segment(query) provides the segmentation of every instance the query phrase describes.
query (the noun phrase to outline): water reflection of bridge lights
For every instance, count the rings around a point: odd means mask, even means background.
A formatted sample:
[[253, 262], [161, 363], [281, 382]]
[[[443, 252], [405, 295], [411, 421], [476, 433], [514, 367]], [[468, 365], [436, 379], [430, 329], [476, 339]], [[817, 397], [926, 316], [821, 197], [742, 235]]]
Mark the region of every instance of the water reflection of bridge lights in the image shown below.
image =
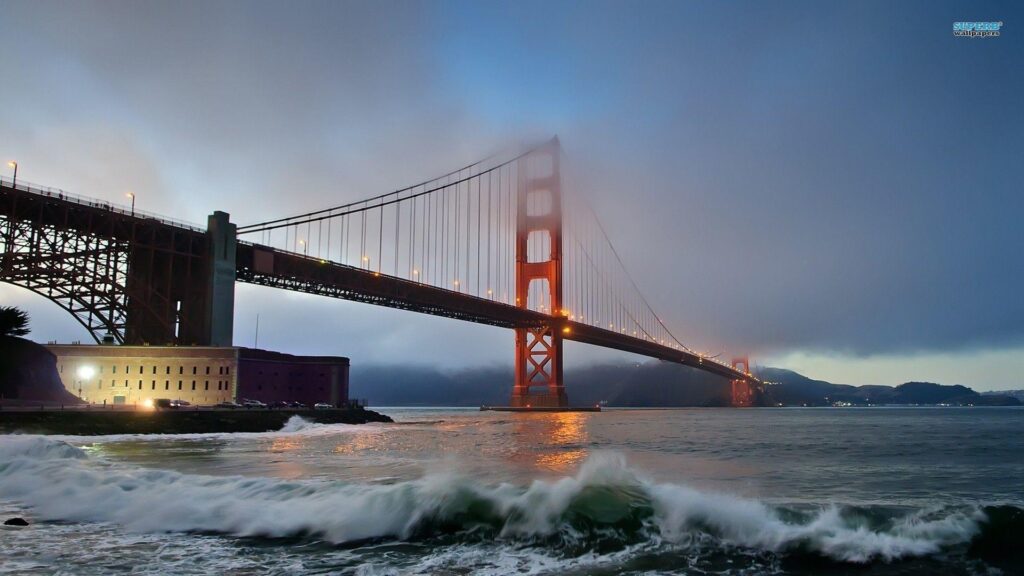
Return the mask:
[[335, 446], [333, 450], [334, 454], [350, 455], [365, 451], [371, 450], [377, 447], [377, 435], [373, 434], [354, 434], [347, 439], [350, 441], [341, 443]]
[[587, 451], [583, 449], [577, 449], [538, 454], [535, 460], [535, 464], [538, 468], [542, 468], [561, 473], [568, 473], [577, 465], [587, 457]]
[[549, 437], [554, 444], [561, 445], [585, 441], [587, 437], [585, 424], [586, 418], [583, 413], [575, 412], [563, 412], [555, 414], [553, 421], [553, 430]]
[[567, 473], [588, 456], [588, 450], [582, 447], [588, 440], [587, 424], [591, 414], [575, 412], [519, 415], [514, 425], [517, 452], [513, 458], [531, 467], [545, 469], [559, 473]]
[[291, 437], [280, 437], [273, 440], [269, 448], [269, 452], [276, 453], [294, 451], [301, 447], [302, 443], [295, 438]]

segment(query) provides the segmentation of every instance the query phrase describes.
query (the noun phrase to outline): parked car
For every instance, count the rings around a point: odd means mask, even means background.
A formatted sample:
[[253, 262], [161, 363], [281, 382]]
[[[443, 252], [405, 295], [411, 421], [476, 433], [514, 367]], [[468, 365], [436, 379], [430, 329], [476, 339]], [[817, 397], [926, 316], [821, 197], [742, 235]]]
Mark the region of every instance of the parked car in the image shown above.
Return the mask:
[[270, 407], [273, 408], [290, 408], [291, 406], [290, 402], [284, 401], [277, 401], [270, 403]]
[[289, 406], [293, 408], [297, 408], [304, 409], [309, 407], [305, 404], [301, 402], [295, 401], [291, 401], [293, 402], [289, 402]]
[[241, 405], [246, 408], [267, 408], [267, 405], [261, 401], [249, 399], [244, 399]]
[[171, 408], [179, 408], [191, 406], [190, 402], [183, 400], [171, 400], [169, 406]]
[[225, 401], [215, 405], [216, 408], [233, 409], [241, 408], [242, 406], [234, 402], [230, 401]]
[[169, 409], [173, 407], [171, 399], [155, 399], [154, 404], [155, 408], [160, 409]]
[[333, 408], [334, 407], [330, 404], [324, 403], [317, 403], [313, 406], [315, 410], [329, 410]]

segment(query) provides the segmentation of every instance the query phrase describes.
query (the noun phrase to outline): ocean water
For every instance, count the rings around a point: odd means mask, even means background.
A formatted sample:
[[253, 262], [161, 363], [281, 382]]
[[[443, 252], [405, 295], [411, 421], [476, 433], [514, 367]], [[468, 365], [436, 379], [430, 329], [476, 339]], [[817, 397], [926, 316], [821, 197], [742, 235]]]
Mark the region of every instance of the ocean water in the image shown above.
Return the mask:
[[23, 516], [32, 523], [26, 528], [0, 527], [0, 574], [567, 574], [1024, 574], [1024, 410], [1013, 408], [934, 408], [610, 410], [601, 413], [515, 414], [446, 409], [380, 409], [398, 422], [360, 426], [312, 424], [295, 418], [279, 431], [255, 434], [80, 437], [0, 436], [0, 518]]

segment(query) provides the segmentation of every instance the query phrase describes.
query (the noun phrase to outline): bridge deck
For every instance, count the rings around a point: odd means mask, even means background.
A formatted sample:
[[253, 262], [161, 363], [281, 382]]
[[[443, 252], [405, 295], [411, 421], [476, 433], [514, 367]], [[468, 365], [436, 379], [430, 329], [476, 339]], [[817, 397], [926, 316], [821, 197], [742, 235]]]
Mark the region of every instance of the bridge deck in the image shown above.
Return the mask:
[[239, 242], [237, 252], [237, 281], [326, 296], [507, 328], [555, 325], [564, 339], [624, 351], [693, 367], [729, 379], [740, 379], [757, 382], [756, 378], [725, 365], [693, 353], [606, 329], [514, 306], [376, 272], [258, 245]]

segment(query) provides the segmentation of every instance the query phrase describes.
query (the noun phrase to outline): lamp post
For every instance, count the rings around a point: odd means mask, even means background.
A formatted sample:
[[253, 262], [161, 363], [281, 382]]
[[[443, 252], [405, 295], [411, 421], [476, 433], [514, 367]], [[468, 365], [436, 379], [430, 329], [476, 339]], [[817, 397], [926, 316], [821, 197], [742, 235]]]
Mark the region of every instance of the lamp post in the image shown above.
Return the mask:
[[131, 199], [131, 216], [135, 217], [134, 216], [135, 206], [135, 194], [131, 192], [127, 192], [125, 196]]
[[303, 255], [308, 255], [308, 246], [305, 240], [300, 239], [299, 242], [300, 245], [303, 249]]
[[92, 367], [87, 365], [84, 365], [78, 368], [77, 374], [79, 378], [77, 384], [78, 382], [78, 396], [81, 400], [85, 400], [82, 396], [82, 388], [83, 380], [90, 380], [96, 372]]
[[18, 167], [18, 163], [15, 161], [8, 162], [8, 166], [13, 168], [12, 188], [16, 188], [16, 183]]

